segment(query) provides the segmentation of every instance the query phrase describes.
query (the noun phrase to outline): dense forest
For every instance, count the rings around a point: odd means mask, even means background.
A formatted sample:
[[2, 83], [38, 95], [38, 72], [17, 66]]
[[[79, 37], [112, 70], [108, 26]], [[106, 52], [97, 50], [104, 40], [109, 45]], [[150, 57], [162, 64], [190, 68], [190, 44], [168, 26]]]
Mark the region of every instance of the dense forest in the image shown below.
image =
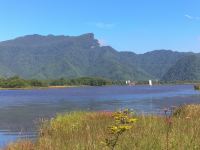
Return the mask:
[[186, 56], [177, 61], [177, 62], [174, 66], [169, 69], [163, 77], [162, 80], [167, 81], [189, 81], [187, 80], [194, 81], [200, 81], [200, 56], [196, 54], [197, 55]]
[[85, 77], [69, 79], [63, 78], [52, 80], [47, 80], [29, 79], [23, 79], [18, 76], [13, 76], [15, 77], [5, 78], [1, 78], [0, 81], [0, 87], [3, 88], [22, 88], [41, 87], [58, 86], [78, 86], [82, 85], [95, 86], [100, 86], [116, 84], [121, 85], [126, 83], [123, 81], [112, 81], [107, 79], [94, 77]]

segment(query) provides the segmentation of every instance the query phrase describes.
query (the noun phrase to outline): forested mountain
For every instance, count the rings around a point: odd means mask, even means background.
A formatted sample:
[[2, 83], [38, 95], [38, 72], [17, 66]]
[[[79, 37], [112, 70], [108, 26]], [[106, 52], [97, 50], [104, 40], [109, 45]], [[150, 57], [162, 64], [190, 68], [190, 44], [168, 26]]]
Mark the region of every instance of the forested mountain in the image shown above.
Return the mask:
[[167, 73], [163, 76], [162, 80], [171, 81], [178, 81], [176, 80], [183, 81], [191, 81], [200, 80], [200, 58], [199, 54], [195, 54], [197, 55], [186, 56], [177, 61], [177, 63], [167, 71]]
[[171, 67], [181, 58], [185, 56], [191, 55], [192, 53], [175, 52], [170, 50], [156, 50], [154, 51], [148, 52], [143, 54], [139, 54], [137, 55], [133, 53], [131, 55], [131, 52], [121, 52], [124, 57], [125, 55], [124, 59], [128, 59], [134, 64], [145, 71], [145, 72], [149, 74], [155, 78], [158, 79], [162, 78], [162, 77], [170, 68]]
[[109, 46], [100, 46], [98, 40], [94, 38], [94, 34], [89, 33], [78, 36], [58, 36], [50, 35], [46, 36], [38, 35], [29, 35], [6, 41], [0, 42], [0, 76], [7, 77], [18, 75], [24, 78], [53, 79], [64, 77], [71, 78], [89, 76], [102, 77], [117, 80], [137, 80], [160, 79], [168, 79], [168, 74], [174, 65], [187, 56], [194, 55], [191, 53], [185, 53], [175, 52], [168, 50], [159, 50], [153, 51], [143, 54], [136, 54], [132, 52], [119, 52]]
[[63, 77], [69, 77], [96, 76], [119, 80], [123, 79], [144, 80], [150, 76], [142, 70], [130, 63], [122, 60], [120, 57], [120, 53], [115, 50], [111, 47], [107, 46], [99, 46], [98, 40], [94, 39], [94, 35], [90, 33], [79, 36], [55, 36], [51, 35], [47, 36], [35, 35], [30, 35], [14, 39], [14, 40], [5, 41], [0, 43], [0, 76], [10, 76], [17, 75], [28, 78], [53, 79]]

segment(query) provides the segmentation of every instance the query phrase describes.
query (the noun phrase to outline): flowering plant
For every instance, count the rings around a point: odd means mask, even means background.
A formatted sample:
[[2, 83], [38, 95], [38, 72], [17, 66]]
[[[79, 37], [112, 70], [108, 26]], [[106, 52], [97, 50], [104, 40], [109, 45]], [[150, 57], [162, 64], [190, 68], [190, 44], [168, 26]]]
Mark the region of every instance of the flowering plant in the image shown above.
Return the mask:
[[119, 111], [114, 113], [113, 115], [114, 121], [114, 125], [108, 127], [108, 131], [110, 135], [108, 139], [107, 137], [105, 141], [106, 146], [110, 148], [111, 150], [115, 150], [114, 149], [117, 144], [118, 139], [119, 140], [120, 135], [122, 135], [125, 131], [130, 130], [133, 126], [134, 124], [137, 120], [134, 116], [133, 112], [128, 109], [124, 109], [126, 110]]

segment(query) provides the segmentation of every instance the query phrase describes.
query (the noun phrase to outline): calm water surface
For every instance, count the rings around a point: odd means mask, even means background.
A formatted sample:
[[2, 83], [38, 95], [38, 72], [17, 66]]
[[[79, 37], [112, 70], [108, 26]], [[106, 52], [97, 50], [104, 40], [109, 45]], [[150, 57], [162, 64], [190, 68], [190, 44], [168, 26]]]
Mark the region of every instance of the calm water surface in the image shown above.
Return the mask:
[[165, 107], [173, 106], [177, 106], [182, 104], [195, 103], [200, 103], [200, 92], [193, 89], [193, 85], [169, 85], [165, 86], [119, 86], [97, 87], [91, 87], [69, 88], [59, 89], [25, 90], [1, 90], [0, 93], [0, 147], [3, 146], [9, 142], [14, 141], [19, 138], [31, 138], [35, 136], [34, 132], [38, 124], [40, 118], [46, 118], [53, 117], [57, 113], [69, 111], [80, 110], [96, 111], [107, 110], [114, 110], [122, 108], [131, 108], [140, 113], [155, 113], [159, 114], [162, 113]]

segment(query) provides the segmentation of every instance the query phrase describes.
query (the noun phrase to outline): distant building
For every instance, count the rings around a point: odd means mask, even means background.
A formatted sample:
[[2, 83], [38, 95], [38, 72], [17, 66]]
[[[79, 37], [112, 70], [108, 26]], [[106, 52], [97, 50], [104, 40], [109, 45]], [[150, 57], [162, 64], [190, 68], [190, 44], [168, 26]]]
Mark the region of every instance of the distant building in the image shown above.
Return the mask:
[[131, 81], [130, 80], [126, 80], [126, 83], [127, 85], [131, 83]]
[[152, 86], [152, 80], [149, 80], [149, 85]]
[[126, 85], [127, 85], [131, 86], [137, 84], [133, 81], [132, 83], [130, 80], [126, 80]]

